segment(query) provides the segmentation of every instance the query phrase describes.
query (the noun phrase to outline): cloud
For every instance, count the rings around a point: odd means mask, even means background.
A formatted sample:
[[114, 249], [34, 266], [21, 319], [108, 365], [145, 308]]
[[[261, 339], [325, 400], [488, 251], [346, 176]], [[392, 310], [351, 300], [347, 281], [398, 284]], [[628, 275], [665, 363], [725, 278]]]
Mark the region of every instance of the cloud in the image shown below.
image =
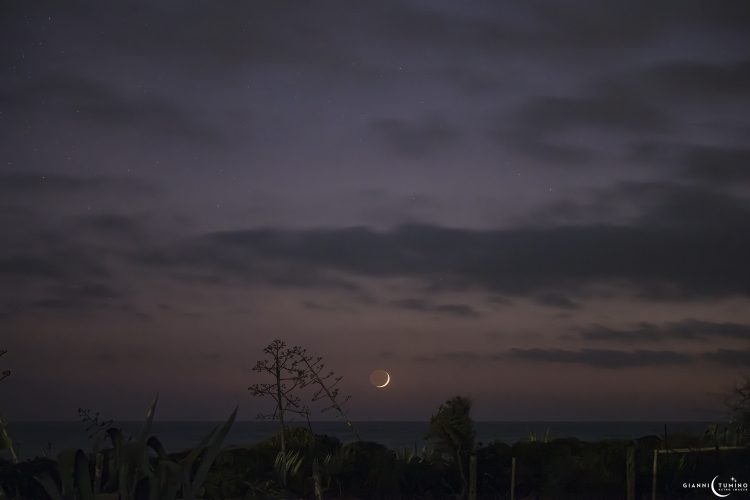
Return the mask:
[[132, 195], [142, 193], [152, 194], [157, 191], [157, 185], [141, 179], [128, 177], [98, 176], [89, 177], [47, 172], [30, 173], [26, 172], [6, 172], [0, 174], [0, 193], [6, 196], [25, 198], [36, 195], [77, 195], [87, 192], [99, 192], [104, 191]]
[[123, 284], [112, 278], [95, 281], [90, 277], [69, 275], [52, 277], [39, 274], [31, 275], [27, 274], [22, 276], [4, 277], [8, 286], [0, 289], [0, 309], [8, 318], [24, 315], [57, 314], [69, 314], [73, 317], [79, 318], [87, 314], [98, 311], [105, 311], [111, 315], [134, 317], [140, 319], [149, 319], [148, 314], [144, 313], [135, 303], [130, 293], [125, 291]]
[[458, 317], [473, 318], [480, 316], [480, 313], [470, 306], [465, 304], [433, 304], [422, 299], [412, 298], [390, 301], [391, 306], [411, 311], [435, 314], [439, 314]]
[[595, 188], [574, 198], [563, 199], [535, 209], [525, 218], [520, 220], [520, 224], [531, 227], [574, 226], [580, 227], [588, 225], [649, 228], [662, 227], [667, 228], [694, 227], [697, 235], [700, 231], [723, 228], [726, 232], [747, 225], [746, 217], [750, 212], [750, 199], [729, 193], [717, 186], [680, 182], [656, 181], [622, 181], [603, 188]]
[[491, 140], [508, 149], [522, 153], [525, 157], [551, 163], [557, 165], [581, 167], [591, 165], [597, 158], [597, 153], [594, 147], [590, 144], [573, 143], [567, 139], [554, 137], [532, 127], [527, 128], [524, 123], [519, 127], [514, 128], [508, 125], [513, 121], [503, 114], [496, 119], [496, 123], [490, 127], [489, 135]]
[[747, 217], [750, 213], [750, 199], [732, 195], [723, 191], [696, 185], [686, 185], [663, 183], [628, 183], [622, 185], [611, 193], [630, 199], [631, 206], [640, 205], [641, 213], [635, 217], [635, 223], [651, 227], [686, 227], [694, 228], [695, 238], [700, 237], [702, 231], [708, 232], [703, 236], [711, 236], [723, 240], [721, 234], [727, 231], [743, 231], [748, 224]]
[[5, 112], [27, 117], [43, 112], [45, 116], [56, 115], [62, 117], [68, 125], [74, 123], [91, 124], [109, 129], [116, 128], [123, 130], [146, 130], [150, 133], [157, 132], [164, 139], [179, 138], [210, 145], [218, 140], [217, 132], [199, 121], [184, 105], [179, 105], [168, 98], [150, 94], [123, 92], [116, 85], [67, 74], [51, 74], [26, 81], [16, 86], [0, 87], [0, 106]]
[[81, 227], [85, 230], [89, 230], [100, 235], [115, 236], [127, 238], [131, 240], [138, 238], [145, 237], [145, 229], [147, 225], [144, 220], [139, 217], [114, 213], [100, 213], [77, 218]]
[[563, 294], [552, 292], [544, 293], [534, 297], [535, 302], [541, 305], [562, 309], [573, 310], [578, 309], [580, 306], [568, 297]]
[[[189, 239], [180, 244], [157, 245], [142, 247], [132, 254], [132, 264], [161, 272], [166, 276], [179, 281], [219, 285], [234, 283], [253, 284], [263, 284], [278, 287], [317, 288], [327, 288], [353, 292], [361, 291], [360, 286], [352, 280], [323, 266], [308, 265], [301, 252], [297, 255], [275, 256], [266, 252], [273, 246], [273, 236], [287, 233], [284, 237], [293, 248], [300, 237], [294, 233], [269, 229], [247, 230], [211, 234]], [[252, 248], [256, 242], [259, 246]]]
[[665, 350], [659, 351], [645, 350], [625, 351], [601, 349], [584, 349], [575, 351], [559, 349], [527, 349], [513, 348], [508, 353], [508, 358], [526, 361], [571, 364], [578, 364], [601, 368], [623, 368], [693, 363], [694, 359], [691, 355]]
[[[322, 72], [358, 71], [353, 63], [360, 59], [346, 56], [372, 34], [372, 15], [363, 15], [361, 10], [346, 2], [334, 2], [322, 11], [318, 6], [277, 2], [266, 4], [225, 4], [206, 7], [170, 1], [158, 6], [145, 2], [137, 2], [130, 7], [70, 6], [63, 9], [51, 2], [30, 6], [8, 17], [15, 20], [4, 33], [6, 42], [24, 40], [28, 35], [19, 25], [19, 19], [55, 19], [47, 27], [47, 37], [72, 39], [76, 44], [101, 47], [108, 58], [123, 60], [146, 60], [163, 66], [178, 67], [195, 78], [204, 78], [208, 74], [234, 73], [267, 65], [282, 65], [311, 66]], [[379, 13], [382, 9], [376, 8], [372, 12]]]
[[708, 186], [723, 187], [746, 187], [750, 181], [750, 150], [743, 147], [737, 147], [730, 145], [700, 145], [665, 142], [645, 141], [630, 145], [628, 156], [634, 161], [661, 167], [671, 167], [686, 180]]
[[[211, 232], [195, 237], [179, 237], [152, 230], [144, 217], [105, 212], [66, 220], [59, 226], [11, 236], [0, 254], [0, 273], [3, 277], [2, 303], [17, 305], [22, 298], [35, 307], [65, 306], [65, 290], [79, 290], [94, 282], [122, 293], [125, 274], [142, 273], [167, 282], [336, 290], [361, 294], [370, 279], [412, 279], [427, 292], [481, 290], [503, 297], [523, 297], [549, 307], [572, 310], [599, 285], [652, 300], [685, 300], [750, 295], [746, 258], [750, 251], [750, 210], [745, 200], [698, 187], [664, 183], [626, 183], [598, 193], [592, 203], [571, 208], [569, 213], [580, 212], [582, 220], [577, 223], [540, 224], [496, 229], [460, 229], [431, 225], [405, 225], [382, 231], [364, 227], [302, 229], [256, 228]], [[709, 329], [724, 337], [744, 335], [737, 326], [701, 323], [693, 320], [677, 325], [641, 325], [623, 330], [586, 329], [583, 336], [620, 338], [658, 335], [707, 336]], [[417, 312], [471, 318], [481, 313], [469, 304], [437, 301], [415, 297], [394, 301], [389, 305]], [[59, 177], [50, 182], [55, 189], [65, 193], [110, 186], [111, 179]], [[639, 207], [642, 211], [617, 223], [588, 222], [585, 213], [601, 211], [609, 203], [616, 207]], [[13, 175], [10, 184], [32, 192], [38, 178]], [[95, 306], [97, 302], [75, 299], [75, 307]], [[13, 291], [22, 286], [29, 295], [19, 296]], [[112, 299], [126, 304], [128, 296]]]
[[722, 349], [694, 354], [668, 350], [626, 350], [585, 348], [576, 350], [555, 348], [513, 348], [498, 352], [446, 351], [431, 356], [423, 355], [412, 357], [415, 362], [432, 363], [441, 361], [459, 363], [492, 363], [514, 361], [532, 363], [580, 365], [600, 369], [625, 369], [660, 366], [676, 366], [693, 364], [702, 360], [721, 365], [746, 366], [750, 365], [750, 350], [736, 350]]
[[401, 156], [410, 157], [417, 157], [430, 156], [455, 146], [461, 140], [461, 133], [458, 127], [439, 119], [432, 118], [416, 121], [392, 118], [381, 118], [371, 122], [370, 127], [381, 140], [392, 150]]
[[489, 137], [505, 148], [517, 151], [531, 158], [535, 158], [556, 164], [570, 166], [585, 166], [612, 152], [602, 147], [602, 142], [623, 141], [646, 134], [651, 136], [672, 131], [675, 127], [671, 108], [660, 102], [654, 103], [630, 89], [619, 84], [606, 85], [593, 80], [585, 82], [568, 96], [532, 96], [510, 111], [502, 111], [496, 115], [488, 129]]
[[[330, 2], [324, 11], [316, 6], [285, 2], [214, 5], [210, 8], [173, 1], [158, 5], [138, 1], [132, 7], [70, 6], [63, 8], [48, 1], [10, 11], [6, 17], [16, 21], [4, 26], [5, 44], [27, 37], [20, 19], [54, 18], [57, 22], [48, 24], [49, 37], [61, 37], [67, 29], [74, 32], [77, 43], [104, 46], [106, 54], [121, 58], [148, 57], [161, 64], [177, 64], [191, 72], [241, 71], [260, 66], [292, 65], [340, 75], [367, 75], [369, 82], [382, 75], [394, 59], [417, 53], [429, 64], [436, 53], [442, 62], [460, 60], [480, 74], [485, 67], [511, 55], [569, 61], [579, 64], [594, 55], [625, 54], [700, 33], [730, 34], [738, 47], [746, 40], [747, 8], [737, 4], [723, 4], [707, 11], [698, 4], [667, 2], [657, 5], [643, 1], [633, 1], [619, 7], [586, 0], [561, 3], [543, 0], [505, 6], [481, 0], [469, 11], [456, 4], [387, 0], [362, 7], [343, 1]], [[383, 50], [374, 51], [370, 40], [377, 40]]]
[[431, 362], [444, 361], [462, 363], [490, 363], [514, 361], [537, 363], [572, 364], [581, 365], [603, 369], [623, 369], [652, 366], [681, 365], [694, 363], [697, 359], [695, 356], [668, 350], [638, 350], [630, 351], [599, 349], [592, 349], [570, 350], [551, 348], [511, 348], [510, 350], [491, 353], [483, 353], [468, 351], [452, 351], [442, 352], [434, 356], [417, 356], [414, 361], [425, 362]]
[[[657, 63], [637, 63], [629, 65], [627, 69], [612, 70], [611, 75], [582, 78], [563, 95], [531, 95], [512, 110], [499, 112], [488, 129], [490, 137], [507, 149], [518, 151], [529, 157], [560, 165], [583, 166], [598, 161], [612, 161], [614, 147], [628, 147], [629, 140], [654, 141], [658, 136], [668, 140], [683, 136], [691, 129], [702, 130], [704, 138], [722, 141], [727, 138], [718, 131], [714, 121], [723, 116], [725, 120], [732, 114], [716, 110], [717, 103], [726, 102], [739, 109], [750, 105], [750, 61], [711, 63], [699, 61], [667, 61]], [[666, 143], [660, 159], [632, 152], [630, 158], [637, 161], [646, 159], [658, 162], [667, 158], [669, 163], [682, 163], [686, 165], [686, 174], [697, 180], [710, 181], [745, 180], [747, 170], [738, 165], [747, 164], [747, 153], [739, 146], [690, 146], [677, 158], [666, 154], [676, 146]]]
[[738, 349], [734, 350], [726, 349], [720, 349], [714, 352], [708, 352], [703, 354], [704, 359], [724, 365], [750, 367], [750, 350], [746, 349]]
[[48, 253], [42, 252], [22, 254], [16, 253], [8, 253], [0, 256], [0, 274], [9, 277], [37, 277], [51, 279], [62, 279], [79, 275], [94, 277], [109, 277], [110, 273], [105, 266], [101, 264], [101, 260], [96, 258], [94, 253], [82, 248], [76, 248], [67, 250], [53, 250]]
[[724, 101], [736, 104], [738, 99], [745, 100], [750, 99], [750, 59], [733, 60], [717, 62], [697, 60], [670, 60], [653, 64], [646, 64], [630, 71], [612, 75], [608, 80], [610, 84], [624, 84], [656, 99], [673, 100], [677, 98], [684, 99], [694, 99], [711, 102]]
[[478, 288], [505, 295], [540, 296], [551, 293], [577, 294], [592, 284], [614, 284], [627, 287], [650, 299], [681, 299], [750, 294], [746, 257], [750, 252], [750, 209], [747, 202], [718, 193], [659, 183], [621, 185], [613, 196], [644, 207], [644, 211], [624, 224], [589, 223], [535, 227], [477, 230], [447, 228], [433, 225], [407, 225], [383, 231], [360, 227], [300, 230], [252, 229], [211, 233], [151, 256], [145, 262], [166, 267], [174, 266], [226, 277], [270, 278], [274, 281], [320, 286], [359, 277], [403, 277], [421, 280], [434, 290]]
[[48, 287], [40, 292], [40, 298], [30, 300], [28, 304], [20, 306], [20, 310], [32, 310], [37, 312], [41, 310], [53, 310], [59, 312], [71, 312], [77, 315], [95, 310], [101, 309], [142, 317], [147, 316], [131, 304], [128, 295], [122, 290], [107, 284], [101, 283], [69, 280], [64, 283], [59, 283]]
[[320, 302], [309, 300], [305, 300], [300, 303], [305, 308], [310, 310], [317, 311], [327, 313], [342, 313], [353, 314], [357, 313], [357, 309], [351, 307], [335, 304], [322, 303]]
[[449, 4], [421, 10], [403, 1], [395, 5], [389, 2], [383, 2], [385, 16], [380, 17], [386, 36], [408, 45], [422, 45], [447, 49], [458, 47], [464, 50], [483, 53], [498, 54], [520, 50], [533, 55], [553, 57], [567, 56], [580, 58], [584, 54], [634, 49], [659, 43], [664, 31], [697, 28], [712, 32], [729, 32], [746, 39], [743, 22], [750, 18], [749, 9], [743, 5], [724, 5], [708, 12], [697, 3], [687, 5], [683, 3], [666, 2], [656, 5], [641, 0], [614, 6], [591, 1], [560, 2], [537, 0], [509, 7], [492, 2], [481, 2], [469, 13]]
[[689, 147], [681, 161], [685, 163], [685, 174], [693, 179], [710, 183], [732, 185], [739, 184], [750, 185], [750, 149], [746, 149], [711, 147]]
[[466, 364], [471, 363], [476, 363], [496, 359], [501, 356], [496, 354], [492, 355], [481, 353], [465, 351], [448, 351], [439, 353], [436, 355], [422, 355], [414, 356], [412, 360], [422, 363], [433, 363], [443, 361]]
[[660, 109], [627, 93], [610, 89], [598, 96], [584, 97], [537, 97], [529, 100], [516, 110], [513, 116], [515, 118], [514, 125], [529, 131], [540, 133], [556, 132], [578, 127], [597, 129], [606, 129], [625, 132], [656, 131], [666, 128], [669, 120]]
[[611, 329], [597, 324], [583, 330], [579, 336], [583, 339], [589, 341], [613, 341], [627, 343], [685, 341], [712, 342], [719, 342], [723, 340], [750, 340], [750, 325], [725, 322], [712, 322], [693, 319], [659, 325], [643, 322], [630, 329]]
[[109, 178], [81, 178], [69, 176], [52, 176], [49, 185], [36, 189], [37, 176], [5, 176], [13, 181], [3, 184], [8, 189], [15, 187], [14, 196], [31, 204], [35, 210], [34, 215], [24, 214], [14, 219], [2, 236], [0, 251], [0, 310], [10, 315], [48, 311], [83, 313], [94, 310], [108, 309], [113, 313], [122, 312], [127, 315], [141, 315], [129, 291], [128, 278], [139, 270], [127, 267], [126, 256], [157, 241], [162, 235], [157, 237], [142, 218], [104, 212], [81, 216], [58, 213], [48, 209], [46, 213], [38, 211], [44, 204], [43, 190], [75, 199], [81, 194], [96, 191], [109, 198], [129, 192], [140, 184], [118, 183]]

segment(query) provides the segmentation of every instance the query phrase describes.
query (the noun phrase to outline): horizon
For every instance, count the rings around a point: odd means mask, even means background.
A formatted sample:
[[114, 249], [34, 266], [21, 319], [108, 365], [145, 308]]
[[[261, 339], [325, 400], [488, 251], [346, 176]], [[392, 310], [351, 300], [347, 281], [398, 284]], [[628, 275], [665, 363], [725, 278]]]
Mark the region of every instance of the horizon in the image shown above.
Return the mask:
[[[547, 423], [576, 424], [605, 423], [609, 424], [624, 423], [694, 423], [698, 424], [715, 422], [711, 420], [586, 420], [574, 421], [566, 420], [562, 421], [548, 420], [472, 420], [475, 424], [492, 423], [527, 423], [531, 424], [538, 423], [543, 424]], [[429, 417], [423, 420], [352, 420], [352, 423], [429, 423]], [[68, 420], [17, 420], [10, 423], [71, 423], [82, 424], [80, 420], [72, 419]], [[155, 417], [154, 422], [167, 423], [220, 423], [224, 420], [162, 420]], [[260, 419], [237, 419], [234, 423], [258, 423], [263, 422], [272, 425], [278, 425], [274, 420]], [[113, 423], [114, 428], [119, 424], [140, 424], [143, 420], [120, 420]], [[338, 420], [311, 420], [310, 424], [323, 423], [339, 423], [345, 426], [345, 423]], [[307, 425], [306, 421], [294, 420], [286, 423], [291, 426]]]
[[[0, 152], [0, 350], [0, 369], [13, 371], [0, 385], [0, 414], [11, 421], [67, 421], [81, 406], [115, 419], [137, 420], [155, 393], [161, 393], [156, 420], [222, 421], [238, 403], [240, 421], [273, 408], [268, 398], [253, 398], [247, 388], [265, 380], [251, 369], [273, 339], [304, 347], [342, 378], [340, 394], [353, 396], [344, 407], [352, 421], [423, 421], [451, 396], [470, 396], [476, 421], [724, 421], [726, 397], [750, 367], [750, 3], [636, 2], [608, 5], [592, 0], [460, 4], [447, 0], [387, 0], [366, 6], [335, 0], [325, 5], [272, 2], [197, 4], [174, 1], [104, 5], [83, 0], [72, 4], [13, 2], [0, 22]], [[378, 369], [388, 378], [370, 381]]]

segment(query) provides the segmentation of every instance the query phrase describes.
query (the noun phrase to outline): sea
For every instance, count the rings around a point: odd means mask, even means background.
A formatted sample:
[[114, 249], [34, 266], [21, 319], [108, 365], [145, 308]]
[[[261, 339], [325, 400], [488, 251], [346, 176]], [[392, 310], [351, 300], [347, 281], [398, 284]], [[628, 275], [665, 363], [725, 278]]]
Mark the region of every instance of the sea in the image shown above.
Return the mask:
[[[645, 436], [679, 433], [703, 434], [709, 426], [709, 422], [648, 422], [638, 421], [616, 422], [502, 422], [477, 421], [475, 425], [477, 441], [485, 444], [495, 441], [510, 443], [535, 439], [576, 438], [586, 441], [610, 439], [633, 439]], [[61, 421], [55, 422], [29, 421], [10, 423], [8, 429], [20, 458], [25, 459], [41, 456], [54, 457], [62, 450], [71, 448], [90, 449], [88, 434], [83, 424], [75, 421]], [[392, 449], [421, 449], [427, 445], [424, 438], [428, 428], [428, 422], [410, 421], [363, 421], [352, 423], [361, 440], [378, 442]], [[154, 421], [151, 433], [158, 437], [169, 453], [192, 448], [220, 422]], [[234, 424], [225, 440], [225, 445], [243, 445], [255, 443], [271, 437], [278, 429], [278, 423], [267, 421], [239, 421]], [[354, 441], [355, 436], [344, 423], [336, 421], [311, 422], [314, 432], [336, 437], [344, 443]], [[121, 428], [127, 436], [133, 436], [141, 430], [142, 422], [116, 422], [114, 426]]]

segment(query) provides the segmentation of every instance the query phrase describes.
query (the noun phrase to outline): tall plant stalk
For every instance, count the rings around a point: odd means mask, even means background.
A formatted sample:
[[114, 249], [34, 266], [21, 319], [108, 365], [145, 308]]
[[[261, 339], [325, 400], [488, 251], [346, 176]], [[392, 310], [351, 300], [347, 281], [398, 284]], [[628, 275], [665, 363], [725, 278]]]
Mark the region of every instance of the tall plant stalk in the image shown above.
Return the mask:
[[[12, 463], [18, 463], [18, 457], [13, 443], [8, 432], [8, 422], [0, 415], [0, 449], [8, 449], [10, 453]], [[10, 376], [11, 371], [6, 369], [0, 372], [0, 382], [4, 380]], [[0, 357], [4, 356], [8, 351], [4, 349], [0, 349]]]
[[278, 420], [280, 429], [281, 452], [286, 454], [287, 414], [305, 415], [307, 408], [301, 403], [301, 399], [297, 394], [297, 390], [305, 386], [306, 382], [305, 370], [299, 367], [302, 350], [299, 346], [287, 347], [286, 342], [276, 339], [263, 350], [268, 357], [257, 362], [252, 371], [270, 376], [273, 381], [266, 383], [255, 383], [248, 388], [254, 397], [270, 397], [274, 402], [274, 409], [272, 413], [258, 415], [258, 418]]
[[[7, 370], [0, 371], [0, 381], [4, 380], [11, 375], [11, 371], [6, 369]], [[7, 354], [7, 350], [3, 349], [0, 349], [0, 357], [5, 356], [3, 355]]]
[[351, 396], [347, 395], [341, 400], [339, 384], [344, 377], [338, 376], [332, 371], [326, 372], [322, 357], [313, 357], [303, 350], [300, 359], [301, 363], [305, 369], [308, 380], [308, 384], [315, 385], [317, 388], [312, 398], [313, 402], [327, 399], [329, 404], [320, 411], [324, 412], [332, 410], [337, 413], [358, 440], [361, 440], [355, 429], [353, 424], [344, 411], [343, 407], [349, 400]]

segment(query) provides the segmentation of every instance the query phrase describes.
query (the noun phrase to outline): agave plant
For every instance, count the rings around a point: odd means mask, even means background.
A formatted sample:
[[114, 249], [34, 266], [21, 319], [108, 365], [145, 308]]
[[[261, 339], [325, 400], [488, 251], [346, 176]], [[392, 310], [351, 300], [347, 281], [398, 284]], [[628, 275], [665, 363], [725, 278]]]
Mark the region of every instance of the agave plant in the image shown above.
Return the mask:
[[418, 449], [416, 444], [412, 447], [405, 447], [395, 450], [395, 456], [396, 460], [405, 464], [410, 464], [426, 462], [430, 458], [431, 452], [426, 446], [423, 446], [421, 450]]
[[[133, 500], [137, 497], [152, 500], [171, 500], [179, 497], [185, 500], [194, 500], [201, 489], [209, 470], [220, 450], [223, 442], [236, 417], [237, 407], [226, 422], [218, 426], [201, 441], [193, 450], [180, 460], [173, 460], [158, 439], [150, 434], [157, 400], [156, 398], [148, 408], [144, 425], [138, 436], [126, 441], [120, 429], [111, 428], [100, 431], [100, 435], [95, 436], [92, 456], [95, 460], [92, 478], [89, 457], [82, 450], [64, 450], [58, 457], [59, 484], [48, 474], [36, 478], [52, 500]], [[99, 451], [99, 447], [106, 438], [113, 444], [110, 450]], [[149, 452], [155, 453], [155, 459], [150, 457]]]
[[538, 439], [537, 434], [533, 431], [529, 431], [529, 442], [535, 443], [537, 442], [548, 443], [549, 441], [550, 429], [548, 426], [542, 439]]
[[[11, 456], [11, 460], [14, 464], [18, 462], [18, 458], [16, 454], [14, 446], [8, 432], [8, 422], [0, 416], [0, 450], [6, 449], [9, 450]], [[0, 381], [2, 381], [11, 375], [10, 370], [0, 370]], [[4, 349], [0, 349], [0, 357], [4, 356], [8, 351]]]
[[12, 463], [17, 463], [18, 459], [13, 442], [8, 432], [8, 424], [6, 420], [0, 416], [0, 450], [7, 449], [10, 454]]
[[323, 436], [317, 436], [307, 429], [299, 428], [291, 428], [289, 443], [293, 448], [277, 453], [274, 462], [274, 469], [278, 478], [282, 480], [282, 486], [287, 481], [285, 487], [301, 493], [309, 494], [312, 487], [312, 493], [316, 499], [321, 500], [326, 490], [330, 489], [334, 476], [342, 470], [342, 459], [340, 443]]
[[289, 450], [284, 452], [280, 451], [277, 453], [274, 464], [274, 469], [279, 477], [292, 477], [298, 474], [300, 469], [304, 463], [306, 458], [305, 453], [299, 450]]
[[[4, 380], [5, 379], [11, 375], [11, 371], [6, 369], [7, 370], [0, 370], [0, 381]], [[0, 357], [5, 356], [3, 355], [7, 354], [7, 350], [5, 349], [0, 349]]]

